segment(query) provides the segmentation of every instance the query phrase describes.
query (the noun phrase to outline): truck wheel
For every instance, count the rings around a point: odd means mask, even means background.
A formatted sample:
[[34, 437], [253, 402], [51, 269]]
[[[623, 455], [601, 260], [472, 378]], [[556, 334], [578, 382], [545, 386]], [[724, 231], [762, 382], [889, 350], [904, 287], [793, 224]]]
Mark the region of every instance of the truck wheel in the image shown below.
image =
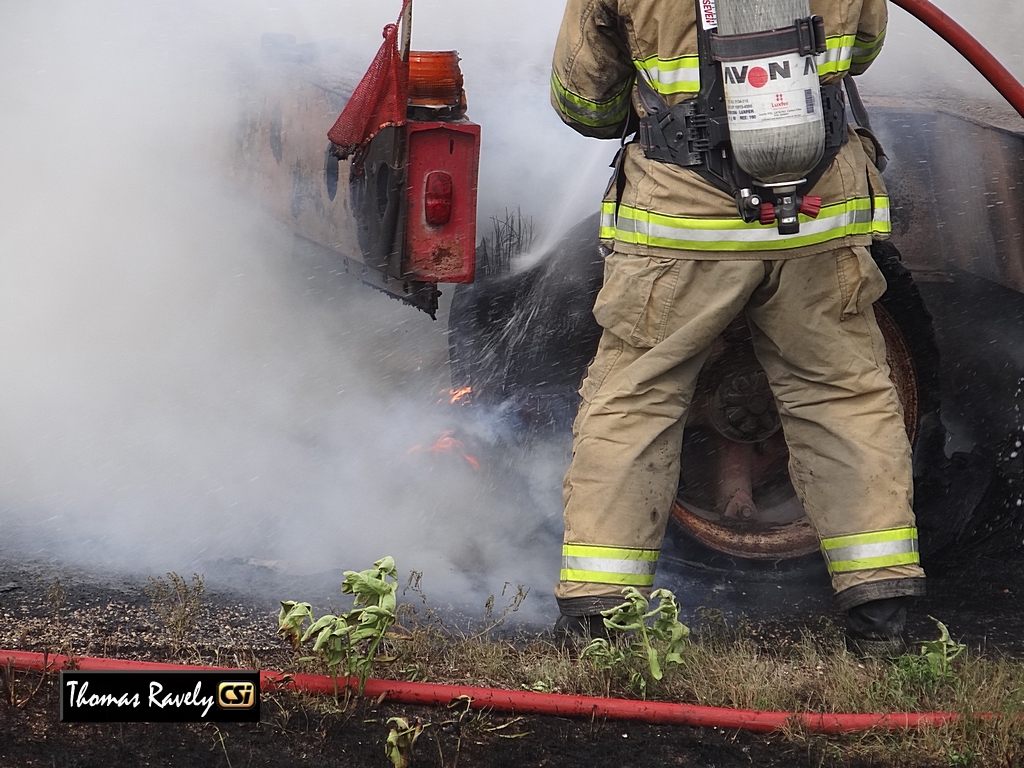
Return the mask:
[[[788, 475], [788, 452], [766, 376], [754, 356], [747, 325], [741, 318], [725, 331], [699, 380], [684, 440], [680, 490], [671, 515], [684, 558], [701, 562], [721, 560], [721, 554], [742, 561], [777, 561], [798, 558], [818, 551], [818, 538], [797, 497]], [[904, 412], [905, 427], [914, 449], [915, 476], [923, 476], [944, 466], [945, 433], [940, 420], [939, 358], [930, 317], [909, 272], [902, 265], [897, 249], [889, 243], [875, 243], [871, 253], [889, 283], [886, 293], [875, 306], [876, 318], [887, 344], [887, 363]]]
[[[684, 559], [727, 568], [754, 567], [800, 558], [818, 550], [817, 538], [788, 478], [788, 452], [766, 376], [755, 359], [747, 325], [741, 317], [716, 342], [715, 350], [701, 374], [686, 428], [679, 492], [669, 529]], [[597, 217], [582, 222], [549, 254], [531, 268], [456, 288], [449, 324], [453, 387], [471, 387], [474, 403], [497, 406], [520, 427], [568, 430], [578, 402], [576, 392], [602, 333], [590, 313], [602, 279], [602, 257], [596, 237]], [[909, 272], [902, 265], [895, 246], [877, 242], [871, 252], [888, 282], [888, 291], [874, 307], [887, 344], [889, 365], [904, 411], [906, 427], [915, 450], [915, 476], [943, 473], [945, 433], [939, 418], [939, 359], [930, 317]]]

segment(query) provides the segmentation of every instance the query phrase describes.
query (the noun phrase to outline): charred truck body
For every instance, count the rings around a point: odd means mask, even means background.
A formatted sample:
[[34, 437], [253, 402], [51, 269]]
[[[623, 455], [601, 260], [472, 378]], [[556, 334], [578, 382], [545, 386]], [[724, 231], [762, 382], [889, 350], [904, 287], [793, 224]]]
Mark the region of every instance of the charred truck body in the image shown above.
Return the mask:
[[[476, 272], [476, 178], [480, 131], [465, 116], [465, 98], [455, 52], [420, 55], [397, 43], [397, 28], [390, 34], [409, 72], [406, 115], [355, 148], [351, 162], [323, 136], [343, 107], [349, 112], [360, 93], [330, 70], [331, 52], [271, 36], [265, 37], [259, 79], [250, 86], [261, 95], [248, 119], [242, 147], [250, 186], [261, 190], [269, 207], [296, 233], [298, 247], [319, 254], [371, 285], [434, 314], [440, 282], [458, 283], [449, 319], [453, 387], [471, 387], [474, 404], [499, 407], [525, 428], [567, 431], [578, 401], [577, 390], [601, 336], [591, 311], [602, 282], [603, 252], [599, 243], [600, 214], [578, 224], [556, 247], [527, 270], [482, 276]], [[1024, 317], [1024, 119], [990, 105], [875, 98], [869, 101], [872, 129], [889, 158], [885, 176], [890, 195], [891, 241], [875, 243], [871, 253], [889, 285], [875, 309], [914, 454], [918, 521], [924, 555], [956, 551], [966, 539], [1020, 544], [1023, 514], [1011, 507], [994, 519], [977, 520], [972, 514], [992, 484], [1020, 480], [1020, 380], [1024, 373], [1024, 351], [1017, 342]], [[820, 546], [789, 479], [788, 454], [774, 398], [751, 346], [750, 330], [740, 317], [718, 338], [700, 375], [685, 430], [679, 491], [671, 513], [683, 559], [726, 567], [776, 567], [814, 553]], [[798, 190], [760, 186], [729, 179], [741, 212], [756, 226], [783, 230], [795, 206], [798, 224], [813, 228], [815, 201]], [[647, 127], [644, 140], [671, 152], [688, 139], [706, 152], [709, 120], [680, 117], [683, 130], [658, 137]], [[855, 91], [842, 111], [830, 109], [828, 98], [845, 99], [843, 93], [823, 94], [824, 155], [838, 123], [868, 123]], [[811, 22], [802, 43], [821, 47]], [[745, 174], [751, 180], [792, 186], [799, 178], [775, 181]]]

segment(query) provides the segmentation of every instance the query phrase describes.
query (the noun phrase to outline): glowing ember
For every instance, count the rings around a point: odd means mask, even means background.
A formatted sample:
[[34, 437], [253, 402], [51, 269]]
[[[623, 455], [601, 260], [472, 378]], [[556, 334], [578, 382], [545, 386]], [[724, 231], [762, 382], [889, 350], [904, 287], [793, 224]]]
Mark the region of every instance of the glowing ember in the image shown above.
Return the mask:
[[454, 436], [454, 431], [446, 430], [434, 444], [427, 448], [417, 444], [408, 450], [409, 455], [427, 452], [437, 457], [443, 454], [452, 454], [461, 456], [475, 471], [479, 471], [480, 467], [479, 461], [467, 452], [463, 444]]
[[457, 403], [469, 397], [472, 391], [470, 385], [456, 389], [449, 390], [450, 398], [450, 402], [453, 404]]
[[440, 391], [442, 398], [437, 401], [439, 404], [445, 402], [446, 397], [451, 404], [463, 402], [467, 402], [472, 392], [472, 388], [469, 386]]

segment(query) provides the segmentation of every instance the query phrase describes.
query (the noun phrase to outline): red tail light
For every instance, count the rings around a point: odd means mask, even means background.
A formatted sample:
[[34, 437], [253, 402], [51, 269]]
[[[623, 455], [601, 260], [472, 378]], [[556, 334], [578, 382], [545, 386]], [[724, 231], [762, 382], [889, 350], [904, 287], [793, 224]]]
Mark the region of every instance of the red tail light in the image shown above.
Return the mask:
[[401, 276], [424, 282], [473, 283], [475, 268], [478, 165], [481, 127], [466, 120], [448, 121], [423, 121], [410, 119], [406, 127], [408, 146], [407, 186], [408, 204], [405, 250]]
[[452, 177], [446, 172], [436, 171], [428, 174], [426, 179], [425, 202], [425, 217], [428, 224], [435, 226], [444, 226], [450, 221], [452, 209], [452, 202], [453, 186]]

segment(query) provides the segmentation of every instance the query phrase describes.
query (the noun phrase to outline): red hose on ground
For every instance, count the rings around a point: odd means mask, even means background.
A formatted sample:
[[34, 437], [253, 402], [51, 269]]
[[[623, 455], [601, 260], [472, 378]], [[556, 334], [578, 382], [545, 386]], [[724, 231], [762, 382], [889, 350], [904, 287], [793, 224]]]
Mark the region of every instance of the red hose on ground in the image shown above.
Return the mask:
[[954, 20], [928, 0], [891, 0], [896, 4], [917, 18], [934, 31], [967, 59], [999, 92], [1014, 108], [1017, 112], [1024, 116], [1024, 86], [977, 40]]
[[[889, 731], [946, 724], [957, 721], [958, 715], [951, 713], [819, 714], [741, 710], [660, 702], [601, 698], [451, 685], [369, 679], [363, 693], [370, 699], [381, 698], [396, 703], [444, 706], [461, 697], [470, 697], [472, 708], [502, 712], [645, 722], [645, 723], [767, 732], [778, 730], [787, 725], [799, 724], [813, 732], [833, 734], [873, 730]], [[292, 675], [265, 670], [260, 672], [262, 690], [288, 689], [313, 694], [334, 695], [336, 688], [334, 677], [304, 674]], [[83, 670], [135, 671], [217, 670], [221, 668], [74, 656], [75, 668]], [[15, 669], [54, 672], [67, 666], [67, 656], [0, 650], [0, 667], [9, 664]], [[346, 681], [339, 678], [336, 685], [342, 689]], [[353, 678], [349, 684], [355, 688], [359, 683]]]

